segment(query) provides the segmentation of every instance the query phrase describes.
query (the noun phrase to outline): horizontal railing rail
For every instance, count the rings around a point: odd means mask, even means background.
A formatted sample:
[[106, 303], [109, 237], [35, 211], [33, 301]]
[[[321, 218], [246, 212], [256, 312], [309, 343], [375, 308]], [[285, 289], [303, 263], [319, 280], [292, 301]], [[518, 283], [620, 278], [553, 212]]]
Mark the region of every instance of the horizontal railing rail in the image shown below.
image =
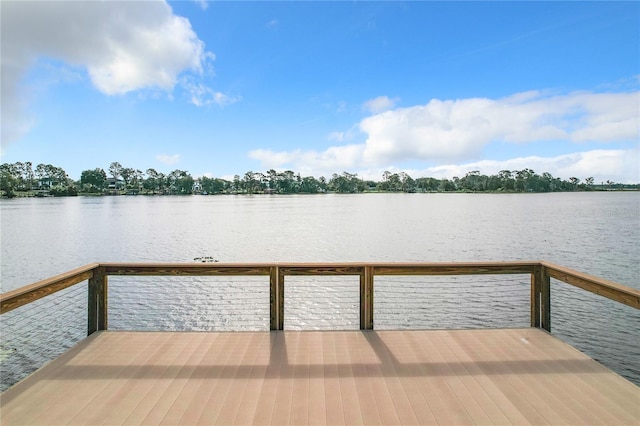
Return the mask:
[[551, 263], [543, 261], [541, 265], [550, 277], [598, 295], [635, 308], [640, 310], [640, 291], [611, 281], [593, 276]]
[[95, 270], [99, 267], [99, 263], [92, 263], [63, 273], [14, 290], [9, 291], [0, 295], [0, 314], [4, 314], [22, 306], [28, 304], [44, 297], [92, 278]]
[[550, 283], [552, 278], [640, 310], [640, 290], [544, 261], [511, 261], [507, 262], [411, 263], [93, 263], [0, 295], [0, 315], [66, 288], [88, 280], [88, 334], [108, 328], [108, 276], [268, 276], [270, 285], [270, 330], [282, 330], [284, 325], [284, 288], [286, 276], [360, 276], [360, 328], [365, 330], [374, 328], [373, 293], [375, 276], [409, 275], [414, 276], [443, 275], [474, 275], [527, 274], [531, 275], [531, 326], [551, 330]]

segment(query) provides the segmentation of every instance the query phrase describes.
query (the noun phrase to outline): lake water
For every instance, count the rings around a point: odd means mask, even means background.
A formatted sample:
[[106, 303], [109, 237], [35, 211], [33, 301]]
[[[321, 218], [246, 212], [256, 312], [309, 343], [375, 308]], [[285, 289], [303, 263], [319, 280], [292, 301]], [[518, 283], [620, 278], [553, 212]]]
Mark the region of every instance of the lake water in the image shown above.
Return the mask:
[[[640, 289], [640, 192], [615, 192], [603, 193], [505, 194], [369, 194], [345, 195], [130, 197], [90, 197], [0, 200], [1, 284], [2, 292], [96, 261], [188, 262], [199, 256], [212, 256], [223, 262], [468, 261], [546, 260]], [[110, 277], [110, 329], [183, 329], [188, 330], [269, 329], [268, 285], [265, 278], [218, 278]], [[374, 300], [375, 328], [414, 328], [527, 327], [529, 322], [529, 276], [498, 276], [470, 277], [400, 277], [376, 278]], [[640, 311], [586, 293], [554, 280], [552, 284], [552, 332], [640, 385]], [[86, 286], [77, 286], [1, 317], [0, 357], [3, 388], [77, 341], [86, 333]], [[322, 278], [290, 277], [285, 285], [285, 329], [337, 328], [358, 329], [358, 283], [355, 277]]]

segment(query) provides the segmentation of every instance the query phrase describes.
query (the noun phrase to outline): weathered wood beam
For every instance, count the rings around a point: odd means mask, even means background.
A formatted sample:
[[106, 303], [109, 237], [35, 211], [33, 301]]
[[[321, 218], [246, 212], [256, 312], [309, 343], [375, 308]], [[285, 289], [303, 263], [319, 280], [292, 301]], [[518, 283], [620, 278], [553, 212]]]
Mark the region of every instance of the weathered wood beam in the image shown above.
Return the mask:
[[100, 266], [94, 270], [94, 275], [89, 281], [88, 308], [88, 336], [96, 331], [108, 329], [108, 278], [103, 267]]
[[284, 275], [299, 276], [308, 275], [312, 276], [333, 275], [362, 275], [364, 268], [364, 264], [280, 264], [280, 273]]
[[99, 265], [104, 266], [106, 275], [155, 276], [204, 276], [208, 275], [217, 276], [243, 276], [270, 275], [273, 264], [231, 264], [209, 263], [102, 263]]
[[373, 286], [374, 284], [373, 267], [365, 265], [364, 272], [360, 277], [360, 329], [365, 330], [372, 330], [374, 325], [373, 308]]
[[93, 263], [0, 295], [0, 313], [4, 313], [89, 279], [88, 322], [88, 333], [108, 328], [108, 275], [155, 276], [270, 276], [270, 329], [282, 330], [284, 326], [284, 288], [286, 276], [325, 276], [358, 275], [360, 279], [360, 329], [373, 329], [374, 323], [373, 300], [374, 276], [379, 275], [474, 275], [497, 274], [531, 274], [531, 325], [549, 330], [551, 326], [550, 297], [550, 277], [640, 310], [640, 290], [547, 262], [531, 261], [512, 261], [508, 262], [412, 263], [249, 263]]
[[270, 329], [275, 331], [276, 330], [280, 330], [281, 319], [282, 313], [281, 314], [280, 296], [279, 298], [280, 290], [279, 286], [280, 284], [280, 276], [279, 271], [277, 266], [272, 266], [270, 273]]
[[495, 274], [528, 274], [532, 273], [534, 266], [540, 262], [532, 261], [522, 262], [516, 261], [511, 262], [471, 262], [449, 263], [404, 263], [372, 264], [374, 275], [472, 275]]
[[530, 300], [530, 323], [531, 327], [537, 328], [541, 328], [541, 282], [540, 277], [541, 265], [536, 265], [533, 270], [531, 274], [531, 284], [530, 289], [531, 293]]
[[540, 291], [541, 311], [541, 328], [545, 329], [546, 331], [551, 332], [551, 297], [550, 278], [545, 267], [541, 265], [539, 268]]
[[277, 278], [277, 289], [276, 293], [275, 298], [277, 305], [277, 330], [284, 330], [284, 320], [285, 298], [285, 278], [284, 274], [280, 271], [278, 271]]
[[543, 261], [541, 264], [546, 270], [547, 274], [552, 278], [559, 280], [579, 288], [635, 308], [640, 310], [640, 290], [636, 289], [601, 278], [577, 271], [548, 262]]
[[37, 282], [5, 293], [0, 295], [0, 315], [9, 312], [21, 306], [25, 305], [91, 278], [94, 274], [94, 270], [99, 266], [96, 262]]

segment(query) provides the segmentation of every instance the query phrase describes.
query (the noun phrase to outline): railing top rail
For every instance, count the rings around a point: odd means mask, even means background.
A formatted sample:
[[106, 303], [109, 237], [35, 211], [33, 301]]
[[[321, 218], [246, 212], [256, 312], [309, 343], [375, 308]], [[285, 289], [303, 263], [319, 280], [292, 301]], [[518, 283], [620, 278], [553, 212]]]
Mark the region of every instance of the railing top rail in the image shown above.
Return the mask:
[[338, 263], [324, 262], [280, 262], [258, 263], [128, 263], [124, 262], [94, 263], [57, 275], [0, 295], [0, 314], [4, 313], [43, 297], [93, 277], [96, 268], [103, 268], [105, 275], [195, 276], [269, 276], [274, 268], [278, 268], [281, 275], [364, 275], [366, 267], [375, 275], [465, 275], [488, 274], [522, 274], [533, 273], [536, 268], [543, 267], [548, 275], [572, 285], [630, 306], [640, 309], [640, 290], [547, 262], [541, 261], [505, 261], [503, 262], [342, 262]]
[[99, 267], [99, 263], [93, 263], [74, 269], [20, 288], [0, 294], [0, 315], [24, 305], [73, 285], [91, 278], [95, 269]]
[[427, 263], [419, 262], [397, 263], [375, 263], [369, 264], [373, 269], [374, 275], [465, 275], [488, 274], [527, 274], [532, 272], [535, 266], [539, 265], [541, 261], [505, 261], [501, 262], [445, 262]]
[[611, 281], [548, 262], [542, 260], [541, 264], [545, 269], [547, 274], [551, 277], [582, 289], [638, 309], [640, 309], [640, 290]]
[[418, 275], [431, 269], [438, 274], [442, 271], [446, 273], [449, 269], [463, 273], [476, 270], [480, 273], [499, 273], [503, 270], [507, 273], [530, 273], [535, 265], [540, 265], [540, 261], [534, 261], [511, 261], [493, 262], [489, 261], [469, 262], [276, 262], [254, 263], [157, 263], [140, 263], [118, 262], [100, 263], [109, 275], [121, 275], [147, 273], [153, 273], [157, 270], [164, 275], [166, 270], [175, 269], [188, 273], [201, 274], [223, 272], [246, 269], [255, 270], [256, 274], [263, 275], [270, 267], [277, 267], [285, 271], [298, 272], [306, 270], [320, 274], [343, 270], [346, 274], [369, 267], [375, 268], [379, 275], [387, 271], [391, 273], [403, 273], [403, 270], [416, 270]]
[[161, 275], [172, 276], [181, 275], [179, 276], [220, 275], [239, 275], [243, 276], [262, 275], [269, 275], [271, 268], [276, 265], [272, 263], [100, 263], [100, 266], [104, 267], [106, 275], [138, 275], [159, 276]]

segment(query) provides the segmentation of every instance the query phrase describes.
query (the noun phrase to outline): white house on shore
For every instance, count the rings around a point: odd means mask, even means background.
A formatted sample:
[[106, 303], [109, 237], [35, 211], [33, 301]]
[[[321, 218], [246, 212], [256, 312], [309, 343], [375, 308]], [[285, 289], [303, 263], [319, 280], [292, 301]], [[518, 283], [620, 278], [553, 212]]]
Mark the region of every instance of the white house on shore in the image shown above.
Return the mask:
[[107, 178], [107, 189], [110, 190], [122, 190], [125, 188], [125, 184], [123, 180], [121, 179], [114, 179], [112, 176], [111, 178]]

